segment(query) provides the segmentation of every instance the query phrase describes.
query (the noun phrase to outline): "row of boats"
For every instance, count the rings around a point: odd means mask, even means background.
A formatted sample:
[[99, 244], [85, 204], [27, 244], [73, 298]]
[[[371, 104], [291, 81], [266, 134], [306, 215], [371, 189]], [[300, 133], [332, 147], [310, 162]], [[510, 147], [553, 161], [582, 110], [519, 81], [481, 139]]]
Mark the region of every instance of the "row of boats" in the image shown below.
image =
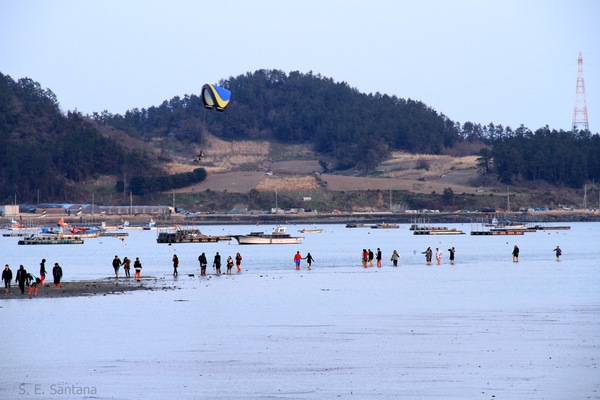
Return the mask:
[[[139, 227], [139, 229], [160, 229], [157, 238], [157, 243], [211, 243], [235, 239], [240, 245], [277, 244], [299, 244], [304, 240], [304, 236], [294, 236], [286, 232], [286, 228], [282, 226], [276, 226], [272, 232], [257, 231], [242, 235], [205, 235], [199, 229], [174, 226], [158, 228], [152, 220], [147, 227]], [[83, 244], [83, 239], [105, 236], [128, 236], [128, 233], [122, 230], [129, 228], [124, 226], [114, 227], [101, 226], [88, 228], [72, 227], [60, 220], [57, 228], [42, 228], [38, 234], [18, 234], [21, 238], [17, 244], [24, 245], [49, 244]], [[514, 224], [507, 222], [500, 222], [494, 218], [481, 223], [482, 228], [471, 229], [470, 235], [521, 235], [527, 232], [534, 232], [540, 230], [569, 230], [570, 226], [554, 226], [542, 224]], [[416, 220], [410, 227], [414, 235], [460, 235], [466, 233], [458, 229], [431, 225]], [[397, 224], [384, 223], [371, 225], [355, 223], [347, 223], [346, 228], [397, 229], [401, 227]], [[322, 233], [324, 229], [316, 228], [310, 229], [300, 229], [299, 233], [306, 234]], [[17, 236], [13, 232], [2, 236]]]
[[[157, 243], [208, 243], [222, 241], [226, 241], [234, 239], [241, 245], [276, 244], [300, 244], [305, 237], [299, 236], [293, 236], [286, 232], [286, 228], [282, 226], [277, 226], [270, 234], [263, 231], [258, 231], [243, 235], [232, 235], [222, 236], [204, 235], [197, 229], [178, 229], [173, 232], [159, 232], [157, 239]], [[305, 229], [299, 231], [303, 233], [321, 233], [323, 229]]]
[[[176, 226], [161, 228], [157, 236], [157, 243], [213, 243], [221, 241], [228, 241], [235, 239], [240, 245], [253, 244], [297, 244], [302, 242], [304, 236], [293, 236], [286, 232], [286, 228], [278, 225], [271, 233], [259, 232], [251, 232], [245, 235], [205, 235], [199, 229], [187, 228]], [[19, 245], [43, 245], [66, 244], [83, 244], [85, 239], [109, 236], [120, 237], [130, 235], [122, 230], [112, 230], [104, 226], [100, 228], [92, 227], [88, 228], [78, 227], [69, 227], [59, 220], [59, 228], [37, 228], [38, 232], [34, 233], [30, 230], [26, 231], [4, 233], [3, 236], [20, 236]], [[300, 233], [321, 233], [324, 229], [301, 229]]]
[[[481, 236], [514, 235], [522, 235], [528, 232], [536, 232], [542, 230], [569, 230], [571, 226], [557, 226], [541, 224], [523, 224], [501, 223], [494, 222], [481, 224], [470, 231], [470, 235]], [[443, 226], [420, 225], [415, 223], [411, 225], [411, 229], [414, 235], [457, 235], [464, 234], [466, 233], [455, 228], [450, 228]]]

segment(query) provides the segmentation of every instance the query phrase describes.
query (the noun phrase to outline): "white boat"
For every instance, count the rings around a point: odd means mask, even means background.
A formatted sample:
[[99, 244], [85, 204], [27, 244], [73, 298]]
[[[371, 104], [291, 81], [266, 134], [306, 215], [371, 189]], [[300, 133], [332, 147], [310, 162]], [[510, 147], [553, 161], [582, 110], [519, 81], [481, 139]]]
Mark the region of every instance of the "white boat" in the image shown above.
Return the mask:
[[156, 230], [157, 228], [156, 222], [155, 222], [153, 218], [151, 218], [148, 224], [148, 225], [143, 227], [143, 230]]
[[36, 226], [32, 224], [28, 224], [28, 223], [24, 224], [21, 219], [21, 222], [17, 222], [16, 220], [12, 219], [10, 225], [11, 226], [5, 227], [9, 230], [17, 231], [35, 231], [39, 230], [39, 226]]
[[95, 238], [99, 237], [100, 231], [98, 228], [87, 228], [75, 226], [71, 226], [65, 222], [62, 217], [57, 223], [58, 227], [57, 229], [51, 228], [41, 228], [41, 236], [49, 237], [54, 236], [59, 237], [62, 239], [72, 239], [91, 238]]
[[232, 236], [237, 240], [240, 245], [277, 244], [299, 244], [305, 237], [294, 237], [285, 232], [285, 227], [278, 226], [269, 234], [262, 232], [252, 232], [246, 235], [236, 235]]
[[319, 233], [323, 232], [323, 229], [317, 228], [313, 228], [309, 229], [302, 229], [298, 231], [301, 233]]

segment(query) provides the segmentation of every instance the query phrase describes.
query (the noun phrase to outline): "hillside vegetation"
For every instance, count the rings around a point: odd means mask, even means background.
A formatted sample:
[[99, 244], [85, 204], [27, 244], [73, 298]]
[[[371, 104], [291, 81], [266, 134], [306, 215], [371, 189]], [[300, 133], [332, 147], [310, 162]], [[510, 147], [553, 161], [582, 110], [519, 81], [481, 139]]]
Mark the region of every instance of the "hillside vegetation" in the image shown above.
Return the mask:
[[[37, 201], [86, 201], [94, 194], [99, 202], [127, 202], [129, 192], [139, 196], [138, 202], [153, 203], [164, 202], [161, 193], [192, 193], [198, 197], [189, 203], [200, 206], [199, 191], [243, 193], [239, 201], [252, 205], [262, 201], [258, 193], [276, 190], [316, 192], [359, 190], [402, 190], [409, 194], [396, 194], [409, 207], [422, 205], [421, 196], [429, 195], [439, 203], [443, 195], [447, 207], [456, 207], [453, 195], [484, 196], [503, 190], [507, 185], [527, 193], [543, 187], [542, 201], [558, 203], [569, 197], [560, 187], [581, 188], [582, 184], [600, 181], [600, 137], [589, 132], [564, 132], [545, 127], [532, 131], [523, 126], [514, 129], [491, 123], [487, 125], [453, 121], [421, 102], [378, 93], [365, 95], [345, 83], [310, 73], [259, 70], [218, 82], [232, 91], [232, 101], [224, 113], [205, 110], [199, 97], [193, 94], [166, 100], [161, 105], [142, 109], [134, 108], [123, 115], [100, 112], [87, 117], [75, 111], [63, 114], [53, 93], [27, 77], [16, 81], [0, 73], [0, 198], [4, 203]], [[328, 204], [349, 203], [353, 200], [331, 195]]]
[[0, 200], [5, 203], [12, 203], [16, 199], [21, 202], [32, 202], [37, 198], [55, 201], [71, 201], [81, 197], [80, 184], [108, 175], [121, 176], [125, 173], [132, 175], [145, 173], [150, 174], [159, 172], [152, 156], [138, 149], [127, 150], [114, 139], [102, 135], [92, 121], [75, 112], [69, 112], [66, 116], [61, 113], [57, 99], [50, 90], [42, 89], [38, 83], [26, 78], [15, 82], [8, 76], [0, 74]]

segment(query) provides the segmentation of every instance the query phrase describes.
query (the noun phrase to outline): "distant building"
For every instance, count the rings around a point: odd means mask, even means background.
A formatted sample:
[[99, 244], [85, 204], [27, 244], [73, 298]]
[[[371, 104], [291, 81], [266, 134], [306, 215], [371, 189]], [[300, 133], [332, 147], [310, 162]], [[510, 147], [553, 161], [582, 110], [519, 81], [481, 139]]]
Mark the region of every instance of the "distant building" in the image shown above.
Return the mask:
[[17, 216], [19, 213], [19, 206], [17, 205], [3, 205], [1, 206], [0, 207], [0, 216], [4, 216], [9, 217]]

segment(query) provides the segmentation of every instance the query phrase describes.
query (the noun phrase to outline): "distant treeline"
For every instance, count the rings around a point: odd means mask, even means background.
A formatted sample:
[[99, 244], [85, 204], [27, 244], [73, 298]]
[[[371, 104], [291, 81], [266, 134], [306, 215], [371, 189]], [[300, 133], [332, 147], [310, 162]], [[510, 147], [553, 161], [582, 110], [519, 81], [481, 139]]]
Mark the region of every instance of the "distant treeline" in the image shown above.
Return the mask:
[[495, 142], [491, 150], [486, 149], [482, 150], [480, 160], [499, 176], [501, 182], [510, 183], [520, 180], [543, 180], [556, 185], [564, 185], [574, 187], [582, 187], [586, 181], [598, 181], [600, 177], [600, 138], [598, 134], [592, 135], [588, 132], [581, 132], [577, 133], [551, 130], [547, 127], [538, 130], [534, 133], [527, 130], [523, 130], [514, 135]]

